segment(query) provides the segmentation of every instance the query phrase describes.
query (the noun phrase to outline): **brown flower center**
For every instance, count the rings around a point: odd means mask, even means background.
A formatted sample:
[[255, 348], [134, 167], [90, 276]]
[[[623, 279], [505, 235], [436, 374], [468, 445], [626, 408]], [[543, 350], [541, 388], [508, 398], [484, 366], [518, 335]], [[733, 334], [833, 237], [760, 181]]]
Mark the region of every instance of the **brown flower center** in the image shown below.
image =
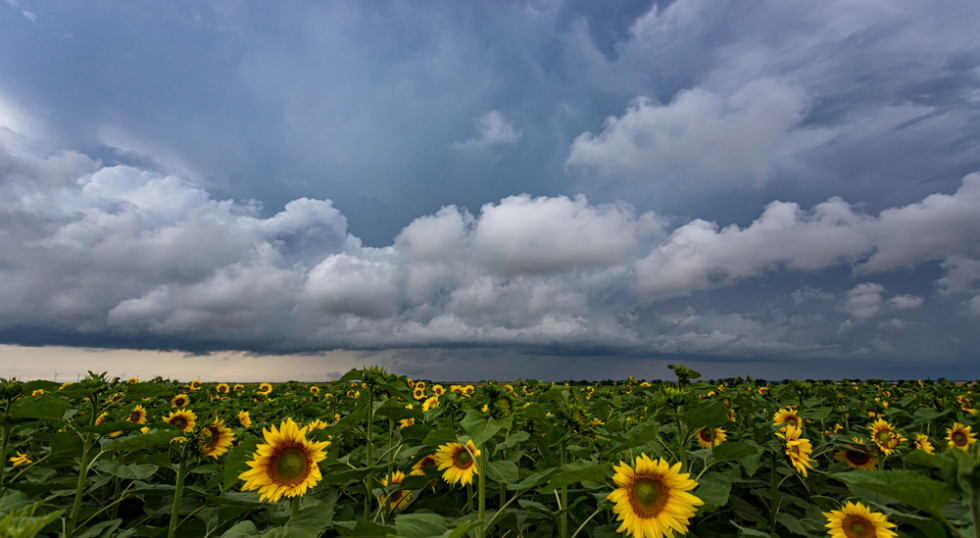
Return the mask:
[[465, 447], [461, 447], [455, 452], [454, 457], [455, 467], [459, 468], [466, 469], [470, 467], [474, 464], [473, 459]]
[[961, 431], [954, 431], [951, 436], [953, 441], [956, 446], [965, 446], [967, 443], [967, 436]]
[[303, 447], [293, 444], [280, 447], [275, 453], [270, 456], [267, 471], [273, 482], [282, 485], [293, 486], [301, 483], [306, 480], [312, 469], [311, 461]]
[[636, 477], [629, 489], [629, 499], [632, 510], [638, 516], [642, 518], [652, 518], [658, 516], [663, 510], [669, 499], [669, 493], [668, 488], [659, 477], [641, 475]]
[[862, 451], [848, 450], [846, 454], [848, 461], [858, 466], [866, 464], [870, 459], [870, 455]]
[[847, 538], [876, 538], [877, 536], [875, 525], [860, 515], [848, 515], [842, 523], [842, 530]]

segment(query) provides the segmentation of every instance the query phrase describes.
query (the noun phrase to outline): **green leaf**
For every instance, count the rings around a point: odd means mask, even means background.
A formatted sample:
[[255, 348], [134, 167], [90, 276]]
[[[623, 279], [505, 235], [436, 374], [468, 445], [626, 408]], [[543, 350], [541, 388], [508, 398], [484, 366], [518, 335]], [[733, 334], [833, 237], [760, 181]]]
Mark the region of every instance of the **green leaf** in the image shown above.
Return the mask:
[[693, 407], [685, 406], [682, 418], [689, 428], [696, 429], [703, 427], [708, 428], [720, 427], [729, 423], [727, 409], [721, 402], [712, 402], [708, 404]]
[[90, 426], [84, 426], [77, 429], [81, 432], [89, 432], [104, 436], [116, 433], [117, 432], [126, 432], [135, 431], [140, 429], [144, 426], [126, 421], [114, 421]]
[[732, 519], [731, 524], [739, 530], [738, 537], [753, 537], [772, 538], [772, 534], [752, 528], [746, 527], [739, 525]]
[[916, 450], [905, 456], [905, 460], [908, 464], [925, 466], [939, 469], [943, 468], [945, 459], [941, 456], [934, 454], [930, 454], [922, 450]]
[[125, 396], [127, 400], [132, 401], [144, 398], [165, 397], [169, 398], [172, 394], [173, 389], [157, 383], [151, 382], [141, 382], [132, 385], [128, 385], [125, 390]]
[[804, 536], [809, 536], [809, 534], [802, 525], [799, 519], [785, 512], [780, 512], [776, 514], [776, 521], [783, 525], [792, 533]]
[[352, 529], [346, 529], [340, 526], [338, 529], [341, 536], [348, 537], [373, 538], [387, 538], [394, 529], [390, 527], [382, 525], [366, 520], [358, 520]]
[[449, 428], [443, 428], [430, 431], [423, 440], [423, 444], [434, 447], [450, 443], [458, 442], [455, 431]]
[[892, 470], [872, 471], [858, 469], [846, 472], [830, 473], [829, 476], [849, 485], [866, 489], [932, 514], [940, 514], [943, 508], [956, 494], [946, 484], [933, 480], [913, 471]]
[[403, 514], [396, 516], [394, 524], [399, 536], [403, 538], [429, 538], [443, 534], [447, 529], [447, 524], [445, 518], [437, 514], [421, 513], [416, 514]]
[[507, 486], [507, 490], [525, 490], [539, 485], [545, 482], [549, 478], [561, 470], [557, 467], [552, 467], [532, 473], [516, 484], [511, 484]]
[[138, 451], [145, 450], [149, 448], [169, 444], [172, 439], [179, 436], [184, 433], [174, 428], [166, 428], [158, 430], [151, 430], [144, 434], [134, 435], [128, 436], [121, 439], [106, 442], [104, 449], [114, 451]]
[[478, 447], [482, 446], [486, 441], [494, 436], [501, 428], [492, 418], [485, 416], [475, 409], [469, 409], [460, 423], [466, 433]]
[[155, 464], [140, 464], [134, 463], [126, 464], [122, 463], [118, 460], [108, 459], [110, 460], [101, 460], [96, 463], [95, 467], [100, 471], [120, 478], [132, 480], [144, 480], [154, 475], [158, 468]]
[[514, 462], [503, 460], [499, 461], [491, 461], [487, 462], [486, 467], [487, 478], [505, 484], [511, 484], [519, 481], [519, 468]]
[[292, 518], [283, 526], [265, 533], [262, 537], [269, 538], [318, 538], [332, 524], [337, 494], [333, 493], [330, 498], [320, 503], [304, 506], [296, 516]]
[[712, 453], [716, 463], [731, 460], [738, 460], [754, 454], [760, 453], [761, 449], [745, 441], [736, 441], [723, 443], [713, 448]]
[[12, 407], [10, 414], [13, 417], [18, 417], [61, 421], [72, 404], [68, 401], [64, 399], [46, 395], [41, 397], [26, 396], [17, 400]]
[[701, 480], [698, 486], [692, 493], [705, 502], [704, 511], [709, 512], [727, 505], [731, 489], [731, 482], [727, 480], [719, 479], [711, 475], [707, 475]]
[[255, 525], [252, 521], [244, 520], [246, 521], [241, 521], [235, 524], [219, 537], [222, 538], [249, 538], [255, 536], [257, 533], [257, 529]]
[[544, 489], [549, 490], [556, 489], [566, 485], [582, 481], [604, 482], [612, 466], [610, 463], [573, 462], [562, 466], [560, 471], [554, 475]]

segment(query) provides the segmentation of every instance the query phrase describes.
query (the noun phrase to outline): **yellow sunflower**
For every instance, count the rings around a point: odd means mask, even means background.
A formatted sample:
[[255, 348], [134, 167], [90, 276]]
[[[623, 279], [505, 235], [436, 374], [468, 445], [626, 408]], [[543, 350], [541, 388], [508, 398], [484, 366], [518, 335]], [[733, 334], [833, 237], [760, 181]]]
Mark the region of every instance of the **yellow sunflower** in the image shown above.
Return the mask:
[[773, 415], [773, 424], [776, 426], [780, 426], [785, 427], [786, 423], [797, 428], [801, 428], [802, 424], [802, 421], [796, 412], [795, 408], [788, 406], [790, 407], [780, 409]]
[[726, 430], [720, 428], [708, 429], [703, 427], [699, 429], [697, 436], [697, 442], [699, 446], [706, 449], [710, 449], [719, 445], [727, 440]]
[[306, 439], [306, 428], [300, 428], [290, 417], [277, 428], [273, 425], [270, 430], [263, 429], [264, 443], [258, 445], [252, 460], [247, 462], [250, 469], [240, 474], [239, 478], [247, 482], [242, 486], [243, 491], [258, 490], [261, 500], [277, 501], [284, 496], [288, 498], [305, 495], [308, 489], [316, 485], [322, 478], [318, 463], [326, 458], [326, 448], [330, 442], [312, 442]]
[[417, 400], [423, 400], [427, 398], [424, 387], [417, 384], [413, 391], [413, 398]]
[[227, 452], [234, 439], [234, 435], [230, 428], [226, 427], [223, 420], [216, 419], [213, 423], [204, 427], [201, 431], [198, 438], [200, 450], [204, 456], [216, 458]]
[[246, 428], [251, 427], [252, 422], [251, 421], [249, 412], [244, 410], [237, 413], [237, 418], [241, 426]]
[[46, 392], [42, 389], [37, 389], [32, 391], [32, 396], [40, 396], [44, 394]]
[[132, 410], [126, 420], [129, 422], [137, 424], [145, 424], [146, 418], [147, 413], [145, 409], [142, 405], [136, 405]]
[[320, 391], [319, 387], [318, 387], [314, 385], [309, 388], [309, 392], [314, 396], [315, 396], [319, 395]]
[[957, 396], [957, 401], [960, 406], [961, 410], [968, 413], [972, 415], [977, 415], [977, 410], [973, 406], [972, 402], [967, 396], [963, 395]]
[[615, 504], [613, 510], [621, 524], [616, 532], [625, 532], [635, 538], [672, 538], [675, 532], [682, 535], [687, 533], [690, 520], [695, 514], [698, 506], [705, 504], [702, 500], [689, 492], [699, 484], [687, 474], [680, 472], [681, 463], [677, 463], [672, 466], [663, 459], [652, 460], [644, 453], [636, 458], [633, 467], [621, 461], [615, 468], [613, 480], [618, 487], [606, 497]]
[[947, 435], [945, 438], [951, 448], [958, 448], [962, 450], [967, 450], [969, 446], [977, 441], [976, 434], [972, 432], [972, 427], [955, 422], [952, 427], [946, 429]]
[[139, 383], [139, 379], [136, 377], [132, 377], [128, 379], [128, 383], [130, 384], [134, 384]]
[[802, 430], [790, 424], [786, 424], [782, 433], [775, 434], [785, 440], [785, 452], [794, 468], [805, 477], [807, 476], [807, 468], [813, 468], [811, 464], [812, 445], [810, 440], [801, 437]]
[[440, 446], [435, 453], [435, 457], [439, 470], [443, 472], [443, 479], [450, 484], [471, 484], [477, 472], [476, 458], [482, 454], [473, 443], [472, 440], [468, 440], [465, 446], [459, 443], [450, 443]]
[[108, 420], [108, 414], [107, 412], [103, 412], [96, 418], [95, 425], [100, 425], [104, 423]]
[[34, 462], [26, 455], [20, 452], [21, 451], [16, 451], [16, 456], [8, 458], [14, 468], [23, 465], [28, 465]]
[[893, 453], [900, 443], [906, 440], [903, 436], [896, 431], [893, 426], [883, 419], [879, 418], [870, 426], [872, 440], [886, 456]]
[[266, 395], [270, 394], [273, 388], [271, 384], [266, 382], [262, 382], [259, 386], [257, 390], [258, 394]]
[[201, 381], [199, 380], [193, 380], [189, 385], [188, 389], [192, 390], [197, 391], [195, 390], [200, 390], [201, 386]]
[[866, 506], [860, 503], [847, 502], [841, 509], [823, 513], [827, 520], [828, 535], [833, 538], [856, 538], [860, 537], [879, 538], [897, 538], [897, 533], [892, 530], [896, 525], [887, 521], [885, 514], [878, 512], [873, 512]]
[[168, 424], [176, 427], [185, 432], [192, 431], [196, 425], [196, 414], [190, 410], [177, 410], [164, 417], [163, 420]]
[[439, 407], [439, 400], [437, 396], [433, 396], [427, 399], [426, 399], [422, 406], [423, 413], [429, 410], [434, 407]]
[[189, 404], [190, 400], [189, 396], [182, 394], [178, 394], [171, 399], [171, 403], [173, 407], [183, 407]]
[[848, 446], [848, 448], [838, 450], [835, 454], [835, 461], [845, 461], [851, 468], [855, 468], [869, 470], [875, 470], [877, 466], [877, 457], [869, 452], [860, 439], [854, 439], [858, 444]]
[[437, 466], [438, 462], [434, 455], [428, 455], [423, 458], [414, 464], [410, 475], [414, 475], [423, 476], [426, 474], [425, 469], [432, 466]]
[[[410, 491], [406, 490], [398, 490], [392, 494], [389, 503], [389, 509], [392, 510], [404, 509], [409, 503], [411, 495]], [[382, 479], [382, 486], [387, 487], [393, 485], [401, 484], [405, 478], [405, 474], [401, 471], [394, 471], [390, 477], [386, 477]], [[387, 498], [383, 493], [380, 498], [380, 503], [384, 504]]]
[[440, 384], [435, 384], [431, 389], [434, 396], [442, 396], [445, 392], [445, 388]]
[[216, 386], [216, 391], [220, 394], [228, 394], [230, 390], [229, 384], [225, 383], [221, 383]]
[[[415, 424], [415, 418], [411, 417], [399, 420], [401, 429]], [[410, 410], [414, 408], [413, 404], [406, 404], [405, 408]]]
[[927, 435], [923, 434], [917, 434], [914, 443], [916, 448], [924, 451], [929, 454], [935, 454], [935, 449], [931, 443]]

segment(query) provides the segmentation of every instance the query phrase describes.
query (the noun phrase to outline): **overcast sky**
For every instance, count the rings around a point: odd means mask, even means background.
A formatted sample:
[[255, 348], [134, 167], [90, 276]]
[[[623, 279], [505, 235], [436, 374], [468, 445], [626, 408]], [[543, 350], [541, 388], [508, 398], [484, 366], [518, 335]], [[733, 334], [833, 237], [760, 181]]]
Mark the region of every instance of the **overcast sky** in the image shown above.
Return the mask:
[[710, 377], [745, 375], [769, 378], [980, 378], [980, 34], [980, 3], [971, 0], [782, 2], [606, 2], [546, 0], [481, 2], [96, 2], [7, 0], [0, 6], [0, 374], [28, 378], [107, 370], [211, 379], [319, 379], [374, 361], [399, 373], [436, 379], [663, 377], [668, 363], [683, 362]]

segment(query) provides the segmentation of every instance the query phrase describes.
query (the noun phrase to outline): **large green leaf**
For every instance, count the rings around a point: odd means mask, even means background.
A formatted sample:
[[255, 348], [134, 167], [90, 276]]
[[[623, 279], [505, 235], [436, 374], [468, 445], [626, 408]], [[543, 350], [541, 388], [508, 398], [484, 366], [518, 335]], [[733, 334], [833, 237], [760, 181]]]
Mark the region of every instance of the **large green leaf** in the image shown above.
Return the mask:
[[67, 400], [51, 396], [26, 396], [17, 400], [12, 407], [10, 414], [13, 417], [32, 418], [46, 420], [54, 420], [58, 421], [62, 420], [66, 412], [73, 405]]
[[124, 463], [114, 459], [104, 459], [98, 461], [95, 466], [100, 472], [108, 473], [120, 478], [132, 480], [144, 480], [154, 475], [158, 468], [157, 466], [152, 464]]
[[682, 418], [689, 428], [696, 429], [703, 427], [707, 428], [711, 428], [723, 426], [729, 423], [727, 408], [720, 402], [712, 402], [707, 404], [695, 406], [685, 406]]
[[722, 443], [712, 449], [715, 463], [732, 460], [738, 460], [761, 452], [760, 448], [745, 441], [736, 441], [732, 442]]
[[504, 460], [502, 461], [487, 461], [486, 468], [487, 478], [505, 484], [510, 484], [518, 482], [519, 478], [519, 467], [513, 462]]
[[437, 514], [421, 513], [415, 514], [403, 514], [396, 516], [394, 524], [399, 536], [403, 538], [429, 538], [443, 534], [447, 529], [447, 524], [445, 518]]
[[612, 467], [612, 463], [572, 462], [562, 466], [560, 471], [552, 477], [544, 489], [550, 490], [581, 481], [604, 482], [609, 472]]
[[858, 469], [846, 472], [830, 473], [829, 476], [849, 485], [860, 487], [898, 501], [931, 514], [939, 514], [949, 501], [956, 496], [955, 492], [945, 484], [912, 471], [893, 470], [871, 471]]

